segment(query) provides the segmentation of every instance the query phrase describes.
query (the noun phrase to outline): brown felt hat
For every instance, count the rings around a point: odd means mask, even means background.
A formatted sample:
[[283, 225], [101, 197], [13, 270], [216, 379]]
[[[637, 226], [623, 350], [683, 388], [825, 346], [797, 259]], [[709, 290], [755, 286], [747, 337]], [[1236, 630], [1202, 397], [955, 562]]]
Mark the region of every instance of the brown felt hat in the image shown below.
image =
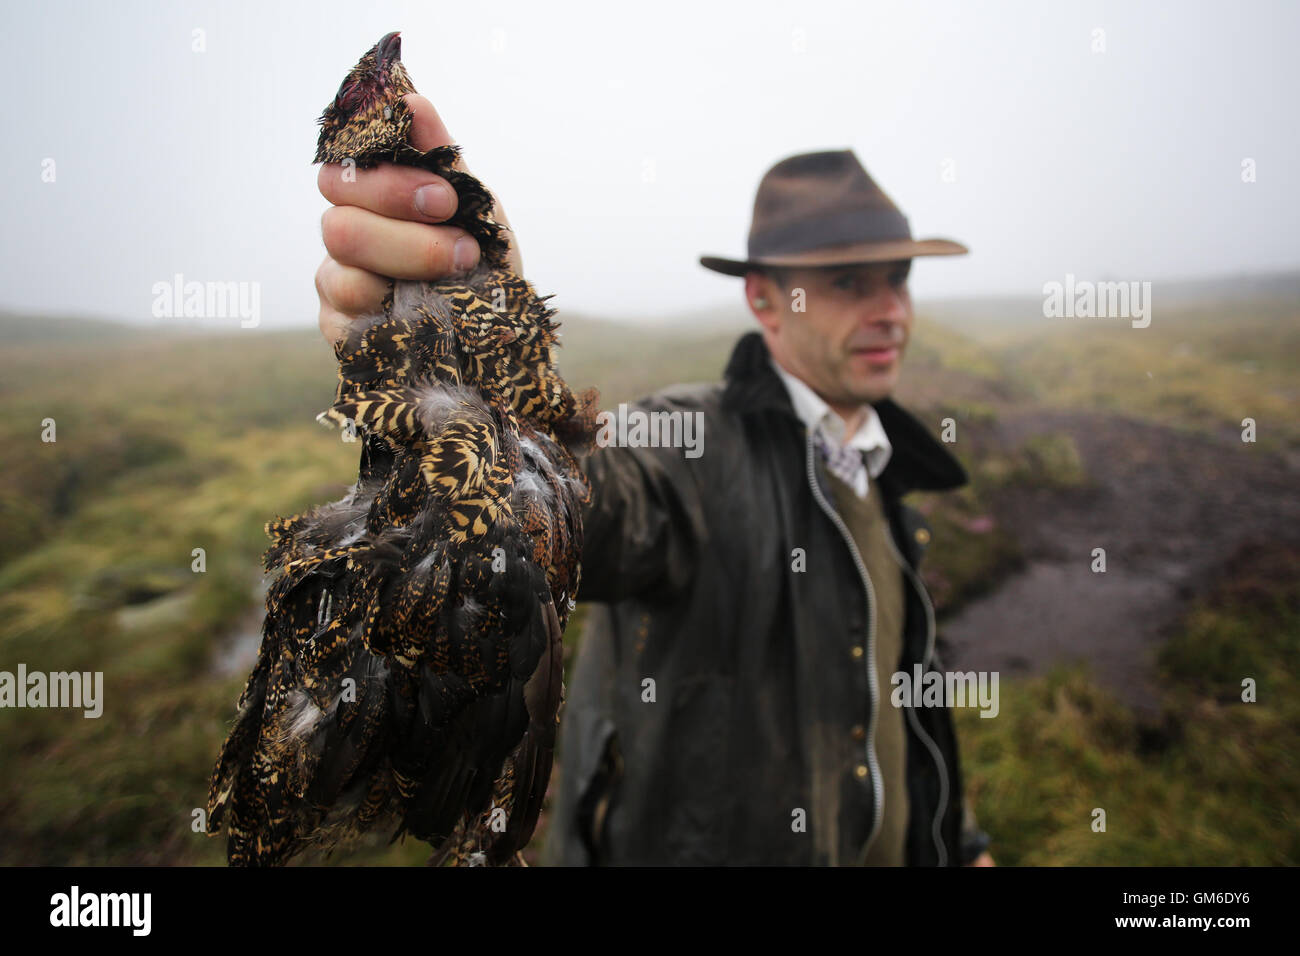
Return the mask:
[[748, 257], [742, 261], [715, 256], [701, 256], [700, 263], [708, 269], [731, 276], [742, 276], [752, 269], [768, 266], [810, 267], [879, 262], [922, 256], [967, 254], [965, 245], [946, 239], [913, 240], [907, 218], [871, 178], [851, 149], [795, 155], [779, 162], [764, 175], [757, 191], [748, 242]]

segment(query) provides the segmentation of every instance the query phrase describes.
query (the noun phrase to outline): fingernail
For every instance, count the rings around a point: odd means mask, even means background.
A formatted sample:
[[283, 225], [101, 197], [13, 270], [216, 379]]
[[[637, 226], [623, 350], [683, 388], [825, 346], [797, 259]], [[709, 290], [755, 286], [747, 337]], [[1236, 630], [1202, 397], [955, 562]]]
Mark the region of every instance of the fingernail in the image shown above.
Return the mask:
[[464, 236], [457, 240], [454, 248], [453, 259], [454, 268], [460, 271], [468, 271], [477, 263], [479, 256], [479, 250], [476, 242], [472, 237]]
[[414, 201], [415, 207], [421, 214], [434, 218], [442, 219], [451, 215], [453, 206], [453, 199], [450, 187], [443, 183], [434, 183], [423, 186], [416, 191]]

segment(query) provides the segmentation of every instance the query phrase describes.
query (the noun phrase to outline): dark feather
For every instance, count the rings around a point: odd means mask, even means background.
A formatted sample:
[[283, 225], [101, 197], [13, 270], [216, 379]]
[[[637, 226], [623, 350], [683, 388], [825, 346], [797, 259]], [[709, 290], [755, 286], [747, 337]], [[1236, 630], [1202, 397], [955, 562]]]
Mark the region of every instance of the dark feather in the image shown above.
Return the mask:
[[381, 313], [357, 321], [336, 348], [340, 374], [334, 404], [319, 417], [360, 440], [359, 480], [345, 499], [267, 524], [266, 570], [279, 572], [268, 593], [260, 657], [241, 697], [239, 714], [214, 768], [209, 795], [209, 833], [225, 832], [233, 864], [278, 865], [309, 845], [325, 846], [381, 826], [431, 842], [437, 861], [508, 864], [531, 838], [552, 767], [557, 716], [562, 698], [562, 633], [580, 581], [581, 514], [590, 492], [575, 457], [594, 442], [596, 395], [574, 396], [555, 369], [555, 313], [524, 279], [508, 270], [509, 234], [494, 218], [492, 195], [458, 164], [458, 146], [419, 152], [406, 142], [411, 120], [402, 96], [412, 91], [393, 34], [362, 57], [323, 116], [317, 161], [398, 162], [437, 172], [455, 186], [460, 202], [452, 223], [474, 234], [483, 252], [478, 268], [454, 281], [395, 284]]

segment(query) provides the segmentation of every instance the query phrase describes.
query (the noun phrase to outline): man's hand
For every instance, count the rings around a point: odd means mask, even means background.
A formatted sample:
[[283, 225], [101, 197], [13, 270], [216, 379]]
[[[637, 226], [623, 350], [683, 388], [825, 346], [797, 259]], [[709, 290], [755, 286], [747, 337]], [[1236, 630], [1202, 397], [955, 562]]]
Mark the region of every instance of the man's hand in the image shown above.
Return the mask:
[[996, 864], [988, 851], [984, 851], [979, 857], [964, 866], [973, 867], [991, 867], [996, 866]]
[[[319, 324], [323, 335], [332, 343], [340, 339], [353, 319], [379, 310], [392, 279], [436, 280], [462, 273], [477, 264], [480, 252], [477, 242], [462, 228], [438, 225], [456, 212], [456, 193], [444, 178], [415, 168], [385, 164], [372, 169], [353, 169], [354, 181], [347, 181], [340, 164], [326, 164], [318, 172], [318, 189], [333, 204], [322, 216], [322, 235], [328, 254], [315, 276], [320, 305]], [[454, 142], [429, 99], [412, 93], [405, 98], [413, 113], [411, 140], [413, 147], [424, 151]], [[512, 271], [522, 276], [522, 262], [512, 230], [510, 260]], [[495, 218], [509, 229], [509, 222], [498, 200], [494, 206]]]

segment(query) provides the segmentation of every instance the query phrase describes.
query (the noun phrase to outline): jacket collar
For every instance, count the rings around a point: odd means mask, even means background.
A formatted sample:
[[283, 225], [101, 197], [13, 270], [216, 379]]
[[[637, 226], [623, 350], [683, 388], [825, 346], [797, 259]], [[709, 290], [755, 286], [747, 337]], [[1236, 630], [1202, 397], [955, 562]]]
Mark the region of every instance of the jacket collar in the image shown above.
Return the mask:
[[[900, 495], [912, 490], [935, 491], [949, 490], [967, 484], [968, 477], [960, 462], [943, 447], [918, 420], [889, 397], [872, 403], [893, 449], [888, 465], [880, 477], [881, 485], [890, 486]], [[744, 417], [773, 411], [800, 424], [786, 388], [771, 365], [768, 350], [760, 332], [752, 331], [741, 337], [733, 351], [725, 371], [726, 382], [722, 403]]]

